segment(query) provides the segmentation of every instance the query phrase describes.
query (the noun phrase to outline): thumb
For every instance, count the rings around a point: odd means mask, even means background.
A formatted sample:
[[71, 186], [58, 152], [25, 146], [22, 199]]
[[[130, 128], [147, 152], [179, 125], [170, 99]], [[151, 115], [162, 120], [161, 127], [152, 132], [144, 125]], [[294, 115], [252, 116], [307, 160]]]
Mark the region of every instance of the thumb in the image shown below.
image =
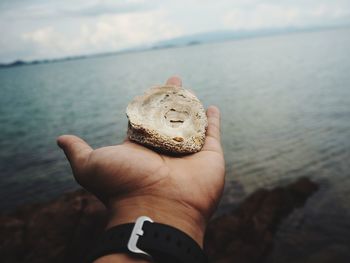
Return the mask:
[[59, 147], [63, 150], [71, 166], [74, 173], [82, 169], [88, 158], [93, 149], [88, 145], [85, 141], [78, 137], [73, 135], [63, 135], [57, 138], [57, 143]]

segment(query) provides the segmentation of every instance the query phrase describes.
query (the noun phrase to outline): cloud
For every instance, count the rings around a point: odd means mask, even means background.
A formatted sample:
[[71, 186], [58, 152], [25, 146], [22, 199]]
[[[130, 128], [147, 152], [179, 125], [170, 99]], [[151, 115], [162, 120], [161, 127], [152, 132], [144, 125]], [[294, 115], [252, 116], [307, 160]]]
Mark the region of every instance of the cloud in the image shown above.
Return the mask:
[[75, 17], [91, 17], [109, 14], [120, 14], [127, 13], [142, 12], [156, 8], [151, 1], [139, 0], [123, 0], [119, 1], [111, 0], [87, 0], [83, 1], [81, 0], [71, 1], [63, 0], [58, 2], [29, 2], [19, 7], [15, 5], [7, 5], [7, 8], [0, 9], [0, 13], [4, 16], [14, 19], [49, 19]]
[[83, 7], [79, 7], [74, 9], [70, 9], [60, 10], [63, 15], [77, 16], [75, 15], [86, 16], [96, 16], [108, 14], [118, 14], [125, 13], [140, 12], [152, 9], [154, 7], [148, 2], [141, 0], [131, 0], [127, 1], [107, 1], [99, 2]]
[[113, 15], [106, 15], [93, 22], [89, 21], [80, 24], [78, 28], [70, 33], [58, 29], [51, 26], [47, 26], [33, 31], [27, 32], [22, 34], [22, 40], [34, 47], [32, 57], [59, 56], [66, 56], [78, 54], [85, 54], [99, 52], [113, 51], [133, 46], [178, 36], [182, 33], [181, 29], [174, 26], [167, 22], [167, 17], [165, 11], [152, 11], [148, 12]]
[[[36, 55], [40, 57], [47, 55], [47, 51], [50, 50], [50, 53], [58, 53], [63, 51], [63, 50], [67, 51], [67, 45], [65, 44], [66, 40], [64, 36], [55, 31], [52, 27], [46, 27], [38, 29], [32, 32], [24, 33], [21, 38], [26, 42], [30, 44], [35, 51]], [[74, 44], [75, 43], [70, 42], [69, 45], [71, 50]]]
[[254, 29], [266, 27], [270, 27], [276, 25], [284, 26], [289, 25], [294, 21], [295, 21], [299, 13], [298, 9], [294, 8], [286, 8], [273, 5], [260, 4], [252, 10], [244, 9], [233, 9], [226, 13], [223, 19], [223, 23], [225, 27], [233, 29]]
[[350, 8], [342, 8], [338, 5], [320, 4], [315, 6], [305, 7], [289, 5], [271, 4], [259, 4], [251, 8], [234, 8], [229, 11], [223, 16], [222, 23], [226, 28], [233, 29], [254, 29], [278, 27], [297, 26], [301, 26], [324, 25], [326, 23], [331, 24], [335, 24], [342, 19], [348, 17], [350, 14]]
[[106, 52], [125, 48], [135, 45], [146, 44], [182, 34], [187, 35], [205, 31], [254, 29], [271, 28], [293, 26], [307, 27], [311, 26], [350, 25], [350, 0], [286, 0], [282, 1], [272, 0], [222, 0], [218, 1], [204, 0], [179, 0], [175, 1], [157, 0], [64, 0], [57, 1], [37, 0], [0, 0], [0, 34], [6, 37], [0, 38], [0, 60], [27, 59], [49, 57], [60, 57], [68, 55], [89, 54], [97, 52]]

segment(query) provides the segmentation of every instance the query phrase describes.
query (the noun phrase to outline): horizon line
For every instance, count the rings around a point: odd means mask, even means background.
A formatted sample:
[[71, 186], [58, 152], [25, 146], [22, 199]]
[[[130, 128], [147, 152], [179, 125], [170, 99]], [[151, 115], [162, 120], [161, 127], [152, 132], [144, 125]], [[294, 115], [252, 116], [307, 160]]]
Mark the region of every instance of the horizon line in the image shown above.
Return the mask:
[[[204, 31], [191, 34], [186, 34], [173, 38], [160, 40], [154, 43], [135, 45], [131, 47], [118, 50], [93, 53], [79, 54], [53, 58], [31, 59], [27, 60], [18, 58], [13, 60], [10, 62], [0, 62], [0, 68], [12, 67], [29, 65], [42, 64], [84, 59], [96, 57], [111, 56], [121, 54], [139, 52], [170, 48], [182, 47], [192, 45], [194, 41], [197, 44], [215, 43], [252, 38], [280, 35], [310, 31], [323, 31], [344, 28], [349, 28], [350, 24], [342, 24], [340, 25], [326, 25], [322, 26], [320, 25], [301, 27], [294, 26], [270, 28], [250, 29], [243, 29], [235, 30], [221, 29], [210, 31]], [[231, 36], [227, 39], [214, 39], [210, 41], [203, 41], [194, 39], [182, 44], [161, 44], [164, 43], [174, 41], [182, 38], [199, 36], [205, 34], [210, 34], [217, 33], [219, 32], [236, 33], [240, 32], [253, 33], [252, 35], [240, 36]], [[257, 34], [260, 32], [271, 30], [262, 34]]]

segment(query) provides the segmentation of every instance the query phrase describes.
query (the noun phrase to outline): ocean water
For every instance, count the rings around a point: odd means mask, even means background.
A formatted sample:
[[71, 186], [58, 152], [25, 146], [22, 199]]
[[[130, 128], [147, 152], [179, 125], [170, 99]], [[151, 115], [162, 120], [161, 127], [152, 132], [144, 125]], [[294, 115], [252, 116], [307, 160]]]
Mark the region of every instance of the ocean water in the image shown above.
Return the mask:
[[348, 28], [328, 31], [301, 33], [141, 52], [47, 64], [0, 69], [0, 209], [8, 211], [21, 204], [46, 200], [78, 187], [73, 178], [67, 161], [54, 140], [61, 134], [75, 134], [82, 137], [94, 147], [120, 143], [125, 136], [127, 122], [124, 110], [130, 100], [150, 86], [163, 83], [170, 75], [177, 74], [182, 75], [184, 86], [192, 89], [206, 106], [213, 104], [218, 106], [222, 113], [222, 134], [227, 170], [227, 187], [231, 196], [223, 199], [238, 203], [248, 194], [261, 187], [273, 187], [290, 183], [303, 176], [309, 177], [320, 185], [320, 190], [308, 200], [304, 208], [298, 209], [283, 222], [277, 236], [276, 248], [270, 259], [271, 263], [284, 257], [283, 262], [301, 262], [300, 258], [318, 257], [321, 250], [348, 258], [350, 239], [350, 32]]

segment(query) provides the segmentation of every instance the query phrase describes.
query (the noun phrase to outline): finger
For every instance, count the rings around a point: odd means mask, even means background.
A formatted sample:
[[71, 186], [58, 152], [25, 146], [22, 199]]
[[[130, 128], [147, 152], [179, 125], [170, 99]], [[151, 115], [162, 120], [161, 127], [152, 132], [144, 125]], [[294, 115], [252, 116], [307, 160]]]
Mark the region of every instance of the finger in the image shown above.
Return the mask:
[[178, 76], [173, 76], [169, 78], [166, 83], [168, 85], [173, 85], [181, 87], [182, 85], [182, 81], [180, 77]]
[[[178, 76], [173, 76], [171, 77], [167, 80], [166, 85], [174, 85], [180, 87], [182, 87], [182, 81], [180, 77]], [[196, 96], [195, 92], [191, 89], [187, 88], [187, 92], [188, 91], [194, 95]]]
[[206, 151], [213, 151], [217, 152], [222, 153], [221, 141], [220, 120], [220, 112], [218, 108], [214, 106], [210, 106], [207, 110], [208, 125], [206, 133], [206, 137], [204, 147], [203, 145], [203, 150]]
[[220, 142], [221, 137], [220, 124], [220, 113], [219, 109], [215, 106], [209, 106], [207, 110], [208, 126], [207, 132], [207, 136], [210, 136], [214, 138], [218, 141]]
[[73, 135], [65, 135], [58, 137], [57, 142], [58, 145], [64, 152], [71, 165], [73, 172], [75, 172], [82, 169], [86, 162], [89, 156], [93, 149], [88, 145], [85, 141], [78, 137]]

